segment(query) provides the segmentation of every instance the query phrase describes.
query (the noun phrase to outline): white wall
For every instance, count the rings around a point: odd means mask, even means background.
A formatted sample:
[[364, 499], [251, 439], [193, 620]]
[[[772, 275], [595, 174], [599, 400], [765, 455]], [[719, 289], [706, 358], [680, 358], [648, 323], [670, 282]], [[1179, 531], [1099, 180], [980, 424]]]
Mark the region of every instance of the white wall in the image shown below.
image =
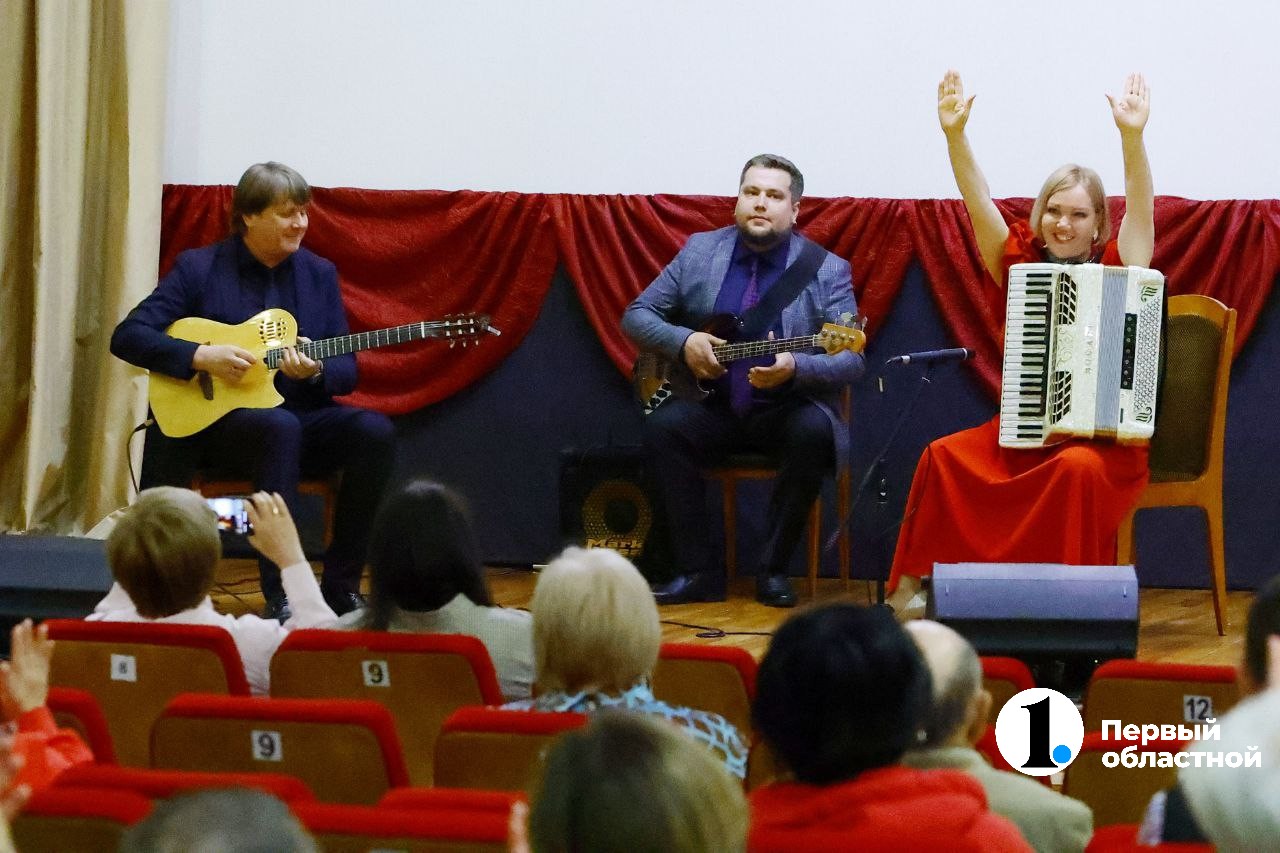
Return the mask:
[[948, 67], [959, 68], [977, 100], [969, 131], [995, 196], [1034, 195], [1047, 171], [1070, 159], [1098, 168], [1112, 194], [1123, 193], [1118, 137], [1105, 99], [1132, 69], [1145, 71], [1153, 93], [1153, 115], [1146, 134], [1158, 193], [1196, 198], [1280, 198], [1280, 73], [1280, 4], [1259, 0], [1243, 3], [987, 0], [947, 3], [930, 0], [771, 0], [173, 0], [166, 180], [174, 183], [231, 184], [249, 163], [276, 158], [297, 167], [314, 185], [589, 193], [734, 193], [739, 163], [765, 149], [788, 155], [805, 170], [809, 194], [823, 196], [955, 197], [935, 110], [937, 81]]

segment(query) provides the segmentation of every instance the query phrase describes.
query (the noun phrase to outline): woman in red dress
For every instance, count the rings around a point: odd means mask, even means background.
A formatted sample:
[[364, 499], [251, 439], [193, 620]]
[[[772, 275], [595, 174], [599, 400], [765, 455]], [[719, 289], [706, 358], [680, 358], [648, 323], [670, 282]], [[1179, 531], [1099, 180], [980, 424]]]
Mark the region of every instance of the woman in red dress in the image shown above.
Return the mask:
[[[889, 582], [890, 603], [903, 616], [914, 615], [921, 577], [929, 575], [935, 562], [1041, 562], [1092, 565], [1113, 563], [1117, 528], [1144, 488], [1148, 478], [1147, 448], [1076, 440], [1041, 449], [1004, 449], [998, 445], [998, 417], [981, 426], [938, 439], [926, 448], [914, 476]], [[966, 98], [959, 73], [949, 70], [938, 86], [938, 112], [956, 182], [968, 213], [982, 260], [995, 286], [1004, 287], [1010, 265], [1029, 262], [1084, 263], [1149, 266], [1154, 248], [1154, 189], [1142, 135], [1150, 110], [1149, 92], [1141, 74], [1130, 74], [1120, 95], [1107, 95], [1121, 139], [1125, 174], [1126, 212], [1113, 241], [1105, 193], [1096, 172], [1070, 163], [1056, 170], [1046, 179], [1027, 222], [1006, 223], [994, 203], [965, 133], [974, 97]]]

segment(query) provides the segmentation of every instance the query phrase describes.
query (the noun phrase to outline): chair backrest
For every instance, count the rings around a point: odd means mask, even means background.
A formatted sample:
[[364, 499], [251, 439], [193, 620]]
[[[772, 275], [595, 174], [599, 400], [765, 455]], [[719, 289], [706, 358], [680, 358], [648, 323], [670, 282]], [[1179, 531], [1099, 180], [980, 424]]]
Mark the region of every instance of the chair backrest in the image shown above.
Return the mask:
[[375, 804], [389, 788], [408, 785], [408, 777], [392, 716], [383, 706], [368, 700], [273, 699], [185, 694], [174, 699], [163, 711], [152, 730], [152, 766], [161, 768], [223, 772], [271, 772], [294, 776], [306, 784], [323, 801]]
[[1083, 802], [1093, 810], [1095, 826], [1140, 822], [1151, 797], [1176, 783], [1178, 768], [1151, 766], [1126, 767], [1121, 764], [1111, 767], [1104, 766], [1103, 756], [1110, 751], [1118, 753], [1132, 745], [1140, 760], [1148, 760], [1145, 753], [1178, 752], [1186, 745], [1182, 740], [1149, 740], [1145, 745], [1138, 741], [1104, 740], [1101, 732], [1090, 732], [1085, 734], [1078, 757], [1065, 769], [1063, 793]]
[[534, 783], [546, 750], [559, 733], [584, 726], [588, 718], [584, 714], [509, 710], [489, 708], [464, 708], [453, 713], [445, 722], [436, 743], [435, 762], [435, 778], [438, 785], [446, 787], [510, 791], [527, 791]]
[[1215, 853], [1215, 846], [1208, 843], [1165, 843], [1153, 845], [1138, 845], [1137, 835], [1140, 827], [1136, 824], [1117, 824], [1096, 829], [1086, 849], [1086, 853]]
[[118, 849], [121, 836], [128, 827], [145, 817], [152, 808], [151, 800], [134, 792], [99, 789], [62, 788], [55, 786], [36, 792], [12, 824], [14, 847], [24, 853], [65, 853], [69, 851], [114, 851]]
[[735, 726], [745, 737], [752, 731], [751, 706], [755, 693], [757, 662], [750, 653], [739, 647], [706, 645], [687, 643], [662, 643], [651, 681], [655, 697], [670, 704], [718, 713]]
[[1095, 671], [1086, 688], [1083, 714], [1085, 731], [1101, 731], [1105, 720], [1121, 720], [1127, 724], [1185, 724], [1188, 728], [1209, 718], [1218, 718], [1238, 702], [1240, 697], [1235, 667], [1144, 662], [1129, 660], [1112, 660], [1103, 664]]
[[1236, 313], [1217, 300], [1203, 295], [1179, 295], [1168, 299], [1168, 320], [1165, 346], [1168, 354], [1159, 403], [1155, 432], [1150, 447], [1150, 468], [1152, 482], [1193, 480], [1222, 465], [1230, 369], [1233, 355]]
[[1001, 709], [1008, 700], [1021, 691], [1035, 687], [1034, 679], [1029, 668], [1023, 661], [1011, 657], [985, 656], [980, 658], [983, 677], [983, 686], [992, 695], [992, 704], [988, 721], [993, 725]]
[[258, 789], [287, 802], [315, 800], [315, 796], [304, 782], [294, 777], [270, 772], [230, 773], [123, 767], [111, 765], [86, 764], [69, 768], [57, 776], [53, 785], [65, 788], [102, 788], [131, 791], [154, 800], [167, 798], [177, 793], [195, 789], [242, 787]]
[[378, 632], [299, 630], [288, 635], [271, 660], [271, 694], [276, 697], [309, 698], [356, 698], [376, 701], [391, 711], [402, 746], [412, 785], [431, 785], [435, 739], [445, 718], [460, 707], [502, 703], [503, 699], [493, 664], [483, 643], [472, 636]]
[[84, 689], [96, 698], [107, 721], [118, 762], [131, 766], [148, 765], [150, 729], [166, 704], [179, 693], [193, 692], [248, 695], [249, 689], [241, 660], [231, 635], [220, 627], [158, 623], [134, 623], [68, 620], [48, 620], [49, 638], [56, 641], [51, 666], [51, 685]]
[[390, 790], [379, 802], [379, 806], [397, 809], [424, 809], [460, 812], [494, 812], [507, 815], [515, 802], [526, 799], [520, 792], [456, 788], [442, 788], [404, 787]]
[[89, 747], [97, 763], [114, 765], [117, 761], [108, 723], [96, 698], [86, 690], [64, 687], [49, 687], [46, 703], [58, 726], [76, 731]]
[[453, 811], [446, 809], [409, 809], [314, 803], [293, 804], [292, 810], [326, 853], [366, 853], [371, 850], [393, 850], [408, 853], [506, 853], [508, 813], [493, 811]]

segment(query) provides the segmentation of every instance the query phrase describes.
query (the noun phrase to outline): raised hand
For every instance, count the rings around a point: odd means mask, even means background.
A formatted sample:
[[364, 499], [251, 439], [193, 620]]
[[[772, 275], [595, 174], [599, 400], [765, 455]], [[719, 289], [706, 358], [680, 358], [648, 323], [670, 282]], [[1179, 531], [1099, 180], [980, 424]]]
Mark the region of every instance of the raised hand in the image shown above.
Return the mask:
[[258, 492], [252, 495], [246, 511], [254, 531], [248, 538], [249, 544], [281, 568], [305, 561], [304, 553], [286, 502], [278, 493]]
[[976, 96], [965, 98], [963, 84], [959, 73], [952, 68], [946, 72], [943, 79], [938, 85], [938, 113], [940, 125], [946, 135], [963, 133], [969, 117], [972, 104]]
[[27, 619], [13, 627], [11, 634], [11, 656], [9, 662], [0, 662], [0, 692], [7, 716], [14, 717], [44, 705], [47, 699], [53, 643], [47, 636], [47, 626], [34, 627], [31, 620]]
[[1121, 93], [1117, 95], [1106, 94], [1112, 110], [1114, 121], [1122, 133], [1129, 132], [1141, 133], [1148, 121], [1150, 110], [1150, 97], [1148, 88], [1141, 73], [1134, 73], [1127, 77]]

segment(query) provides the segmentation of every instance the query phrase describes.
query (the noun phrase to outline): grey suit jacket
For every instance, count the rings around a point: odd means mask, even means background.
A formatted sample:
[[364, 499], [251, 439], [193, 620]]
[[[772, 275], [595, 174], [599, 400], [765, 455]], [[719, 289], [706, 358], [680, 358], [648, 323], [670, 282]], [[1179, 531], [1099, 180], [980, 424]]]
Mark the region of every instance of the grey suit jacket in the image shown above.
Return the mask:
[[[653, 351], [678, 362], [686, 339], [709, 320], [730, 263], [737, 236], [736, 226], [694, 234], [667, 267], [623, 312], [622, 329], [642, 350]], [[841, 313], [857, 314], [849, 263], [828, 252], [816, 274], [796, 299], [781, 312], [782, 337], [794, 337], [818, 333], [825, 322], [838, 322]], [[839, 466], [848, 463], [848, 435], [835, 414], [841, 389], [856, 380], [866, 368], [861, 354], [844, 351], [834, 355], [795, 352], [796, 373], [790, 391], [818, 403], [832, 420]], [[795, 262], [803, 246], [804, 238], [792, 233], [787, 258], [788, 267]]]

